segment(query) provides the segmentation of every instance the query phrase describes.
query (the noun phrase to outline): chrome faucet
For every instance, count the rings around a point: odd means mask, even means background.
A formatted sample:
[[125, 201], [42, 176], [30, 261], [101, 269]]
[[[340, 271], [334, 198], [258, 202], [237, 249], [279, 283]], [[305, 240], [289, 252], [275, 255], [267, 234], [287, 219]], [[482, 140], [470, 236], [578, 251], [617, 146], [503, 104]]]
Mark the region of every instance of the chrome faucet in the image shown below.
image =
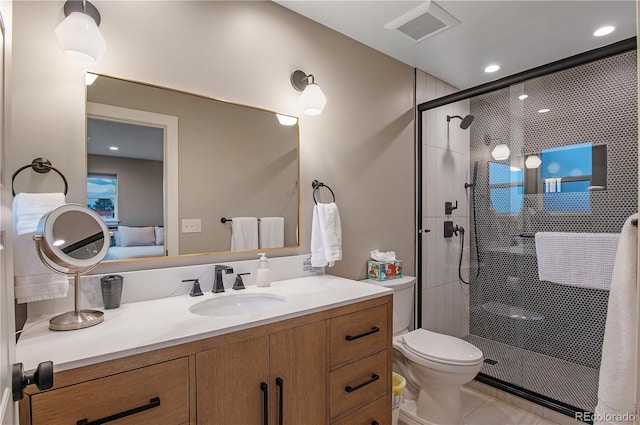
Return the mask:
[[215, 279], [213, 288], [212, 292], [214, 293], [225, 292], [223, 281], [223, 277], [225, 273], [233, 273], [233, 268], [229, 266], [223, 265], [215, 265]]

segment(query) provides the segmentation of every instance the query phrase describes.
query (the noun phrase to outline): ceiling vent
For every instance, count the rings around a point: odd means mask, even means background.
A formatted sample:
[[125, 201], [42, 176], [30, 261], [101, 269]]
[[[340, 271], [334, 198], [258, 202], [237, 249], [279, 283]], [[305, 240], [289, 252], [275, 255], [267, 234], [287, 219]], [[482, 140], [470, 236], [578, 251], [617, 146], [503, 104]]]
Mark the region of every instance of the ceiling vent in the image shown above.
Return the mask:
[[419, 42], [442, 31], [460, 24], [460, 22], [435, 3], [431, 1], [427, 1], [385, 25], [385, 28], [399, 31], [416, 42]]

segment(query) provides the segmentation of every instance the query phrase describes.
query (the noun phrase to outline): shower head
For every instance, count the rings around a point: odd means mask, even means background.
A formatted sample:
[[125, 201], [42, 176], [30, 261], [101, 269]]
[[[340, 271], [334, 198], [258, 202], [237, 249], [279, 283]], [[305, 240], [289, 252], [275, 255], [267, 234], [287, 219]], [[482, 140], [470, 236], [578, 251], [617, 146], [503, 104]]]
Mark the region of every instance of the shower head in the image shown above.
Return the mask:
[[456, 118], [461, 119], [460, 128], [462, 129], [466, 129], [470, 126], [473, 121], [475, 117], [474, 116], [469, 114], [464, 117], [459, 116], [457, 115], [453, 116], [447, 115], [447, 123], [448, 121], [449, 123], [452, 118]]

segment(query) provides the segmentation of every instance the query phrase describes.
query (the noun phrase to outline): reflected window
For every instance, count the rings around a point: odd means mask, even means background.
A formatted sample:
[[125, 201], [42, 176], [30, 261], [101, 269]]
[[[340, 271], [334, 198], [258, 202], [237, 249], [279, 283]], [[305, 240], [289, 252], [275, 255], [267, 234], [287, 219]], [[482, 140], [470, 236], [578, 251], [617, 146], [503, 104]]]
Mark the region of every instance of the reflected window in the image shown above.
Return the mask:
[[118, 180], [116, 175], [106, 175], [90, 174], [87, 179], [87, 206], [98, 213], [105, 221], [109, 225], [117, 225], [118, 221]]
[[508, 164], [489, 162], [489, 187], [491, 204], [496, 213], [517, 213], [522, 210], [524, 201], [524, 187], [523, 170], [517, 167], [513, 167]]

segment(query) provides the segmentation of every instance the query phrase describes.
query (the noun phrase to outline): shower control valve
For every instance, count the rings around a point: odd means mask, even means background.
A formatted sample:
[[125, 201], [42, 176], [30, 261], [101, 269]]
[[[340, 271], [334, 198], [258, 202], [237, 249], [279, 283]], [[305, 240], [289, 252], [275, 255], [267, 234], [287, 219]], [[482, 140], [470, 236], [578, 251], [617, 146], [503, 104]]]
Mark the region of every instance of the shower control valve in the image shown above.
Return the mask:
[[453, 224], [453, 221], [444, 221], [444, 237], [447, 238], [451, 238], [454, 234], [458, 237], [458, 233], [464, 234], [465, 231], [463, 227], [456, 225]]
[[445, 202], [445, 215], [451, 215], [453, 211], [454, 210], [458, 208], [458, 202], [456, 199], [455, 204], [454, 206], [452, 202]]

